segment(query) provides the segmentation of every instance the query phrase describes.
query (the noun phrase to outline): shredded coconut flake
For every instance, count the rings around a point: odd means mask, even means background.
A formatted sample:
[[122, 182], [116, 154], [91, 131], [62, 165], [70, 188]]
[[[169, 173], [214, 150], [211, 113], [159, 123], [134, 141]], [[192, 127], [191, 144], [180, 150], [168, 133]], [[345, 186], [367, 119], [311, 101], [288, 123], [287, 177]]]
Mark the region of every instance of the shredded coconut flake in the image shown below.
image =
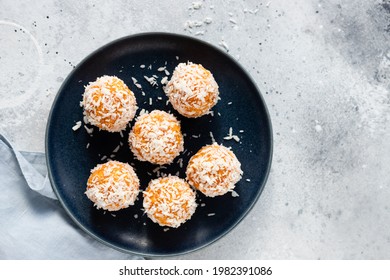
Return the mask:
[[161, 84], [164, 85], [168, 83], [168, 77], [166, 76], [161, 79]]
[[148, 114], [149, 113], [147, 109], [146, 111], [143, 107], [143, 110], [142, 108], [139, 114], [139, 116], [142, 116], [144, 114]]
[[91, 135], [92, 134], [94, 129], [92, 128], [88, 128], [85, 124], [84, 127], [87, 133]]
[[239, 197], [239, 195], [236, 191], [233, 190], [231, 191], [232, 197]]
[[207, 17], [204, 19], [204, 23], [209, 24], [213, 23], [212, 22], [212, 18], [208, 17]]
[[232, 139], [236, 141], [237, 142], [241, 141], [240, 140], [240, 139], [237, 135], [233, 135], [233, 131], [231, 126], [229, 129], [229, 133], [228, 136], [227, 136], [222, 139], [227, 140], [232, 140]]
[[210, 136], [213, 144], [214, 143], [216, 142], [212, 132], [210, 130]]
[[196, 10], [200, 9], [202, 6], [202, 2], [198, 1], [199, 2], [193, 2], [192, 4], [192, 8]]
[[166, 168], [166, 166], [159, 166], [155, 168], [151, 171], [154, 173], [158, 172], [161, 168], [162, 169]]
[[185, 29], [190, 29], [200, 27], [204, 24], [202, 23], [204, 22], [200, 21], [187, 20], [184, 25]]
[[73, 131], [75, 131], [79, 129], [81, 127], [82, 123], [81, 121], [77, 121], [75, 125], [72, 127]]
[[113, 153], [117, 153], [119, 150], [121, 146], [122, 145], [118, 145], [112, 152]]
[[179, 162], [179, 167], [182, 168], [183, 166], [183, 159], [181, 158], [180, 157], [177, 161], [178, 164]]
[[152, 86], [158, 86], [158, 84], [155, 77], [153, 75], [152, 77], [144, 76], [145, 80], [147, 80], [150, 84]]
[[251, 10], [246, 8], [242, 11], [244, 11], [244, 13], [257, 14], [257, 13], [259, 10], [260, 9], [255, 9]]

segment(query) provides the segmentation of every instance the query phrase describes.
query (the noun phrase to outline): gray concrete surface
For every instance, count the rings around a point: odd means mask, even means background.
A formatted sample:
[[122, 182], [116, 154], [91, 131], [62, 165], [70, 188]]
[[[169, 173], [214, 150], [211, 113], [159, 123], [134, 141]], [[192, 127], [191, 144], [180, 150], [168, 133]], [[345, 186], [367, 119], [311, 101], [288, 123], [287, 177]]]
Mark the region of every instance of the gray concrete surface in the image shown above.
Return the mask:
[[209, 42], [226, 50], [247, 69], [261, 90], [268, 105], [274, 128], [274, 161], [269, 180], [259, 201], [243, 222], [225, 237], [208, 247], [193, 253], [176, 257], [180, 259], [390, 259], [390, 253], [390, 2], [386, 0], [368, 0], [345, 1], [328, 0], [218, 1], [214, 0], [194, 1], [62, 1], [0, 0], [0, 127], [20, 150], [44, 151], [44, 136], [47, 117], [53, 100], [62, 82], [76, 64], [92, 51], [115, 39], [140, 32], [161, 31], [190, 35]]

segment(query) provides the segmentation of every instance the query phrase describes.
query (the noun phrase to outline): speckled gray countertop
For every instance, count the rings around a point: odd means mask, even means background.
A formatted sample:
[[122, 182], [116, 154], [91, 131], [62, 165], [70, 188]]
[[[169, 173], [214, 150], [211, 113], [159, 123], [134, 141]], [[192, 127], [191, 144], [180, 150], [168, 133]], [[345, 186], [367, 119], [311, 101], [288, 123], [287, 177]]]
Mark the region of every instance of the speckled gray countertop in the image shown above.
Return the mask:
[[206, 0], [202, 1], [62, 1], [0, 0], [0, 127], [20, 150], [43, 151], [46, 122], [56, 92], [73, 67], [94, 50], [115, 39], [140, 32], [161, 31], [190, 35], [206, 41], [227, 51], [247, 69], [262, 92], [270, 112], [274, 133], [274, 158], [269, 180], [259, 201], [244, 221], [226, 236], [210, 246], [190, 254], [174, 257], [178, 259], [390, 259], [390, 4], [389, 0], [323, 1], [319, 0], [227, 1]]

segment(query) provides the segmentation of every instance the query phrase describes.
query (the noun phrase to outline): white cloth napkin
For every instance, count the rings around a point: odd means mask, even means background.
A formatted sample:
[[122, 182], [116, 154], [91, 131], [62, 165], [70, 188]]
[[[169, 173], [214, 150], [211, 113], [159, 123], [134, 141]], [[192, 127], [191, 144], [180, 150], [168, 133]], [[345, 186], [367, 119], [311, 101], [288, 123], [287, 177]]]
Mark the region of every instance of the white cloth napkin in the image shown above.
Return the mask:
[[67, 215], [55, 196], [48, 179], [44, 153], [20, 152], [14, 149], [4, 136], [0, 133], [0, 184], [1, 188], [0, 199], [0, 259], [12, 259], [16, 260], [25, 259], [141, 259], [141, 257], [120, 252], [97, 241], [82, 231]]

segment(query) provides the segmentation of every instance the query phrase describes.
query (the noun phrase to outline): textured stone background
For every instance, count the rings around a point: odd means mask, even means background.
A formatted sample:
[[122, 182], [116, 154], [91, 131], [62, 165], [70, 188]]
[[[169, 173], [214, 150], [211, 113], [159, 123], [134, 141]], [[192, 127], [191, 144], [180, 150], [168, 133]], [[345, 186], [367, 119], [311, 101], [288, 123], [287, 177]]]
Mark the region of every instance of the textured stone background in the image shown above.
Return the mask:
[[[274, 160], [269, 180], [258, 203], [242, 223], [225, 237], [205, 249], [175, 258], [189, 259], [390, 259], [390, 40], [390, 4], [388, 0], [323, 1], [319, 0], [227, 1], [199, 1], [200, 7], [192, 4], [196, 1], [58, 1], [0, 0], [0, 119], [0, 128], [20, 150], [44, 151], [44, 137], [47, 117], [53, 100], [61, 84], [73, 67], [92, 51], [115, 39], [138, 32], [161, 31], [191, 35], [225, 49], [247, 69], [256, 82], [263, 94], [272, 118], [274, 133]], [[207, 24], [203, 22], [207, 18], [212, 21]]]

